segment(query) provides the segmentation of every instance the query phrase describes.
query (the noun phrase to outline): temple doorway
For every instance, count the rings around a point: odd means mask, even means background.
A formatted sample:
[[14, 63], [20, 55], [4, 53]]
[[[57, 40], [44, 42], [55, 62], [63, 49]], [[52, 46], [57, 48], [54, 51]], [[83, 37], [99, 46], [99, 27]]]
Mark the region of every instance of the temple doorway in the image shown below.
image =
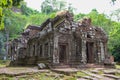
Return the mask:
[[66, 61], [66, 45], [59, 45], [59, 62], [61, 63], [65, 63]]
[[94, 63], [94, 43], [92, 42], [87, 42], [86, 47], [87, 48], [86, 51], [87, 49], [86, 53], [87, 59], [87, 63]]

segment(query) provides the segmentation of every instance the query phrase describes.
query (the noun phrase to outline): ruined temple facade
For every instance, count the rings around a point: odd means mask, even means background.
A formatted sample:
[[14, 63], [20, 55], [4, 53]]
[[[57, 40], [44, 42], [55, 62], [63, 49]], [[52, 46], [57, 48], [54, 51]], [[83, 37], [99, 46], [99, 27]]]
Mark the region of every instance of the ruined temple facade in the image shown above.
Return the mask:
[[71, 66], [78, 65], [86, 64], [89, 63], [100, 64], [104, 64], [105, 61], [109, 61], [109, 56], [107, 50], [107, 44], [108, 38], [103, 29], [98, 27], [93, 26], [91, 23], [91, 19], [83, 19], [82, 21], [76, 22], [73, 19], [73, 15], [67, 11], [59, 13], [58, 13], [56, 17], [52, 19], [47, 19], [43, 24], [42, 22], [41, 26], [33, 26], [29, 25], [23, 33], [22, 33], [20, 38], [14, 40], [9, 44], [11, 44], [9, 47], [9, 55], [12, 60], [13, 60], [14, 64], [29, 65], [34, 65], [38, 63], [44, 63], [49, 65], [50, 66], [60, 65], [63, 64]]

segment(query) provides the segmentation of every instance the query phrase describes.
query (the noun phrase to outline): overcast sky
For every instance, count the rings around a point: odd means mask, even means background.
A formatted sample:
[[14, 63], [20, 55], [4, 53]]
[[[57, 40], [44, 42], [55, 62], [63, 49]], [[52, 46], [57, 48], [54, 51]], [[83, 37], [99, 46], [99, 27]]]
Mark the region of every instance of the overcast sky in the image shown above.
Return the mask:
[[[116, 4], [114, 5], [113, 6], [111, 2], [110, 4], [111, 0], [65, 0], [66, 2], [71, 3], [73, 7], [77, 9], [75, 13], [88, 13], [93, 9], [97, 9], [98, 12], [103, 13], [110, 14], [111, 12], [112, 11], [117, 9], [120, 8], [120, 0], [117, 0]], [[40, 7], [41, 3], [45, 0], [25, 0], [26, 3], [27, 1], [27, 6], [32, 8], [35, 9], [39, 10], [40, 12]]]

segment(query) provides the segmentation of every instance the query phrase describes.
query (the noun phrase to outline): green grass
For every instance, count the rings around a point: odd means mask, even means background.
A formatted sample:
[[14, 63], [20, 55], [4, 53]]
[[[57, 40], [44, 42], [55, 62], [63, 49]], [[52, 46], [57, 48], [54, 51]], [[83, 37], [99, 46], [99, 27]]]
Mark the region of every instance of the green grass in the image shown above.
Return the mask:
[[10, 61], [11, 60], [0, 60], [0, 67], [5, 67], [9, 65]]
[[116, 73], [115, 75], [120, 77], [120, 73]]
[[61, 79], [59, 80], [76, 80], [76, 77], [70, 76], [65, 76]]
[[13, 77], [6, 76], [4, 75], [0, 75], [0, 80], [13, 80]]
[[116, 69], [120, 69], [120, 65], [115, 65]]
[[89, 75], [82, 72], [77, 72], [78, 73], [74, 76], [82, 77], [87, 76], [89, 76]]

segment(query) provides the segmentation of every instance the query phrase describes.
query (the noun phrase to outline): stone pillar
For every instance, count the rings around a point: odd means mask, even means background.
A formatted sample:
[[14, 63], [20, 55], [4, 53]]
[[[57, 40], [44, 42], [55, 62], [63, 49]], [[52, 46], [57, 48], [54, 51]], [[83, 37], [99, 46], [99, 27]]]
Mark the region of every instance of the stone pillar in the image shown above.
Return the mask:
[[94, 58], [94, 62], [97, 63], [98, 58], [97, 60], [98, 56], [97, 58], [96, 47], [96, 43], [94, 41], [94, 50], [93, 48], [94, 52], [93, 50]]
[[55, 35], [56, 34], [58, 33], [56, 33], [54, 34], [54, 45], [53, 58], [53, 62], [54, 64], [58, 64], [59, 63], [59, 59], [58, 46], [58, 37], [60, 36]]
[[87, 59], [85, 58], [87, 58], [86, 53], [86, 40], [83, 39], [82, 42], [82, 50], [81, 48], [82, 52], [82, 60], [81, 63], [82, 61], [85, 65], [87, 63]]
[[34, 56], [33, 55], [33, 45], [31, 43], [30, 48], [30, 57]]
[[38, 43], [35, 43], [35, 56], [39, 55], [38, 54]]
[[100, 43], [101, 42], [97, 41], [97, 49], [98, 59], [98, 63], [101, 63], [101, 52], [100, 49], [101, 51]]
[[43, 43], [42, 50], [42, 57], [46, 56], [44, 55], [45, 51], [45, 45]]
[[106, 58], [108, 54], [106, 53], [108, 53], [107, 50], [107, 43], [104, 43], [104, 53]]
[[27, 44], [26, 53], [27, 58], [30, 54], [29, 49], [29, 44]]
[[48, 43], [48, 57], [50, 57], [50, 40]]
[[72, 52], [72, 41], [73, 39], [72, 38], [67, 41], [69, 41], [67, 47], [65, 48], [68, 48], [68, 52], [66, 52], [67, 56], [68, 56], [67, 63], [71, 60], [70, 59]]
[[100, 42], [101, 52], [101, 61], [103, 62], [105, 58], [104, 51], [104, 46], [102, 42]]

